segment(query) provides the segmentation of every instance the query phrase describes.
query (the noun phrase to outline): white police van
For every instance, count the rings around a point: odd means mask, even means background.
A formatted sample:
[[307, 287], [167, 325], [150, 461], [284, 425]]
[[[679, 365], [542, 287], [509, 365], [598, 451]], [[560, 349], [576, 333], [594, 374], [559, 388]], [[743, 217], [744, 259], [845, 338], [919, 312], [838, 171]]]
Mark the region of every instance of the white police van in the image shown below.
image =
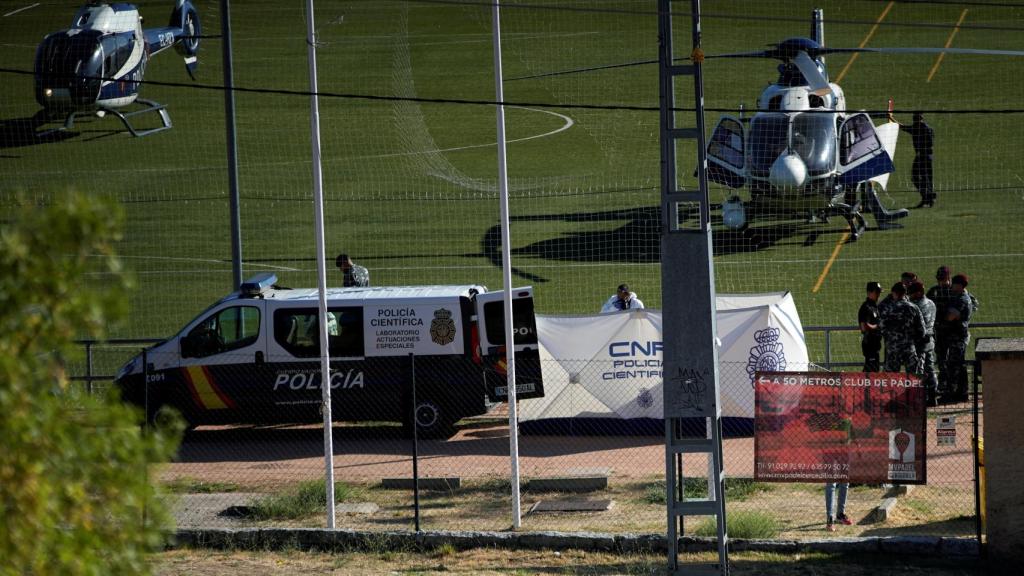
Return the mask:
[[[411, 428], [412, 382], [416, 387], [416, 423], [421, 435], [444, 436], [459, 418], [485, 413], [486, 401], [507, 401], [503, 292], [488, 292], [483, 285], [447, 286], [336, 288], [327, 290], [328, 326], [333, 418], [337, 420], [370, 421], [398, 421]], [[145, 351], [146, 368], [141, 354], [122, 366], [115, 379], [124, 399], [143, 408], [151, 419], [165, 406], [179, 410], [190, 424], [298, 422], [320, 420], [322, 403], [317, 290], [280, 288], [273, 274], [262, 274], [243, 283], [238, 291], [213, 304], [171, 338]], [[513, 319], [515, 326], [517, 392], [520, 400], [544, 396], [531, 287], [514, 289]]]

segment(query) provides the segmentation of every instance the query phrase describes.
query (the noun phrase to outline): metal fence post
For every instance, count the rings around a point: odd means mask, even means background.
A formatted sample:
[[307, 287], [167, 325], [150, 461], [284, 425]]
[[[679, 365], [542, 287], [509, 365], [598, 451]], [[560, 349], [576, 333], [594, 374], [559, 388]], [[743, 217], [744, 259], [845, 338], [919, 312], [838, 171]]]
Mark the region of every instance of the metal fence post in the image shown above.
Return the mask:
[[144, 384], [144, 428], [148, 430], [150, 417], [149, 390], [148, 357], [148, 348], [143, 348], [141, 352], [142, 358], [142, 373]]
[[86, 341], [86, 355], [87, 367], [86, 382], [87, 394], [91, 396], [93, 392], [93, 362], [92, 349], [93, 341]]
[[414, 507], [414, 524], [416, 533], [420, 531], [419, 479], [418, 472], [418, 431], [417, 408], [415, 355], [410, 353], [411, 385], [411, 397], [412, 437], [412, 450]]
[[974, 473], [975, 519], [976, 536], [980, 550], [984, 553], [982, 541], [982, 522], [979, 449], [980, 438], [979, 417], [979, 397], [978, 386], [981, 374], [981, 362], [975, 360], [973, 363], [973, 379], [974, 388], [972, 408], [973, 412], [973, 444], [972, 448]]

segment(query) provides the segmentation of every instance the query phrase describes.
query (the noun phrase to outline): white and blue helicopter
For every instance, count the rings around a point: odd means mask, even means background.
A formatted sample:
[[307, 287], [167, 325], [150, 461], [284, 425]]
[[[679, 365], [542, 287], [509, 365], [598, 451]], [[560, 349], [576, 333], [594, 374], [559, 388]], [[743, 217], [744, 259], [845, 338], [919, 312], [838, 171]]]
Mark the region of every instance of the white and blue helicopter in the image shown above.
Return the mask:
[[[81, 7], [75, 15], [70, 28], [47, 35], [37, 48], [34, 67], [36, 100], [43, 108], [42, 114], [48, 119], [66, 114], [62, 130], [71, 130], [77, 116], [95, 115], [101, 117], [109, 113], [120, 119], [133, 136], [142, 136], [171, 128], [172, 124], [164, 105], [139, 97], [139, 89], [149, 58], [172, 46], [184, 57], [186, 69], [192, 79], [198, 65], [197, 54], [199, 46], [200, 24], [197, 11], [189, 0], [176, 0], [168, 26], [144, 30], [138, 10], [133, 4], [92, 2]], [[138, 131], [130, 121], [131, 117], [151, 112], [158, 112], [162, 126]], [[143, 105], [141, 109], [121, 112], [133, 103]]]
[[[867, 112], [848, 112], [843, 89], [828, 79], [824, 58], [827, 54], [860, 52], [992, 54], [1022, 56], [1024, 52], [949, 48], [828, 48], [824, 46], [821, 9], [812, 12], [812, 38], [791, 38], [762, 51], [705, 56], [709, 58], [768, 58], [780, 60], [778, 79], [764, 90], [758, 100], [757, 111], [750, 117], [721, 116], [707, 143], [708, 180], [736, 189], [749, 187], [752, 207], [774, 215], [791, 213], [809, 216], [810, 221], [827, 221], [830, 216], [841, 215], [849, 225], [851, 242], [857, 240], [867, 226], [860, 209], [870, 210], [881, 228], [909, 214], [906, 208], [888, 212], [878, 200], [878, 190], [885, 190], [892, 165], [900, 125], [891, 120], [892, 100], [889, 104], [889, 122], [876, 126]], [[748, 222], [747, 211], [737, 195], [723, 203], [723, 222], [730, 228], [745, 229]]]

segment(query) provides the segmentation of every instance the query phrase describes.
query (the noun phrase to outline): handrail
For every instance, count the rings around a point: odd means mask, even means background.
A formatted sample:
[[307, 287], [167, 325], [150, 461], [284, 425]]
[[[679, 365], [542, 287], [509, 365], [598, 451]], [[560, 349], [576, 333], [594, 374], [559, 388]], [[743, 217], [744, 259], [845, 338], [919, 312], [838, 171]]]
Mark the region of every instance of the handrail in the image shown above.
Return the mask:
[[93, 362], [92, 347], [98, 344], [107, 345], [156, 344], [164, 341], [164, 339], [152, 338], [114, 338], [116, 339], [98, 340], [94, 339], [76, 340], [74, 344], [79, 344], [85, 346], [86, 356], [86, 376], [70, 376], [69, 381], [82, 381], [86, 382], [87, 393], [93, 394], [93, 382], [97, 380], [113, 380], [115, 375], [93, 375]]
[[[852, 331], [859, 332], [859, 326], [855, 325], [851, 326], [807, 326], [803, 328], [804, 332], [825, 332], [825, 358], [823, 364], [828, 365], [857, 365], [853, 363], [833, 363], [831, 360], [831, 336], [832, 332], [847, 332]], [[970, 323], [970, 329], [997, 328], [1017, 328], [1024, 327], [1024, 322], [990, 322], [986, 323]]]

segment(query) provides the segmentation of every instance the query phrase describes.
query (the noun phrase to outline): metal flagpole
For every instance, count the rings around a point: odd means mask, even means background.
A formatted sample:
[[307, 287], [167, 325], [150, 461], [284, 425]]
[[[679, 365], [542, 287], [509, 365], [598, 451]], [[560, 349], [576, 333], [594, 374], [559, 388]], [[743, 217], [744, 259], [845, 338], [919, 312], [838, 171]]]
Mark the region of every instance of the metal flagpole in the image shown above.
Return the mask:
[[318, 331], [320, 342], [322, 404], [324, 427], [324, 448], [327, 507], [327, 529], [335, 530], [335, 512], [331, 397], [326, 290], [326, 274], [321, 160], [316, 57], [316, 44], [314, 20], [313, 0], [306, 0], [308, 57], [311, 99], [311, 139], [314, 197], [316, 252], [319, 311]]
[[506, 158], [505, 123], [503, 99], [502, 59], [500, 41], [500, 1], [495, 0], [492, 11], [493, 21], [494, 66], [497, 107], [497, 131], [498, 177], [502, 239], [502, 250], [504, 294], [504, 313], [509, 414], [513, 528], [519, 530], [521, 523], [520, 485], [518, 443], [518, 433], [514, 360], [515, 354], [512, 306], [511, 257], [510, 242], [508, 188]]

